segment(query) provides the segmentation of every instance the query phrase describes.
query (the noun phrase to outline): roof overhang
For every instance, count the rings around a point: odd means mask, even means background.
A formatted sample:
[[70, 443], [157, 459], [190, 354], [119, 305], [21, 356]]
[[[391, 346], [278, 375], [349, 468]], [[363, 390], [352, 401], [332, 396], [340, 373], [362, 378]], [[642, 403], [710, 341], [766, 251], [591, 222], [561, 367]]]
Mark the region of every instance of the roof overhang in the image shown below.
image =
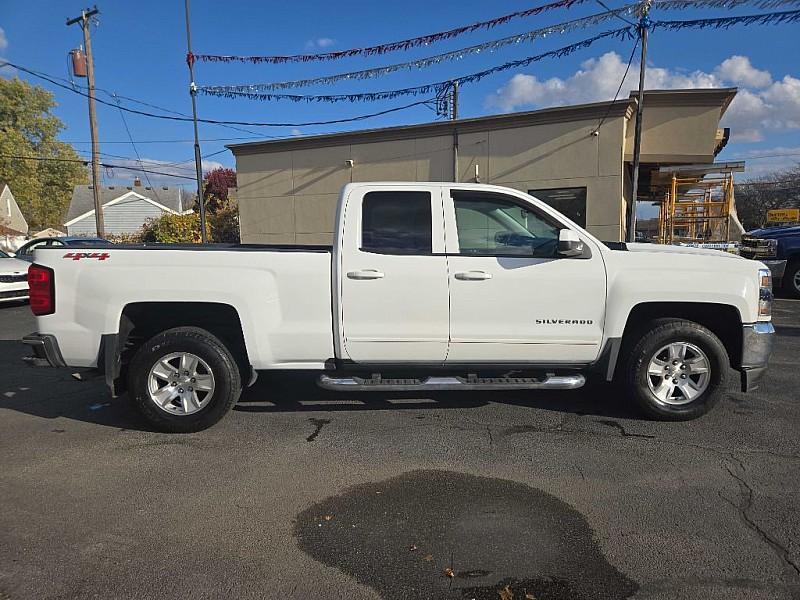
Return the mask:
[[[736, 87], [728, 88], [705, 88], [650, 90], [645, 90], [644, 107], [650, 106], [720, 106], [720, 118], [724, 114], [738, 91]], [[638, 92], [630, 91], [630, 99], [636, 102]]]
[[718, 173], [745, 172], [745, 161], [729, 161], [725, 162], [715, 163], [661, 166], [658, 170], [659, 173], [703, 175]]

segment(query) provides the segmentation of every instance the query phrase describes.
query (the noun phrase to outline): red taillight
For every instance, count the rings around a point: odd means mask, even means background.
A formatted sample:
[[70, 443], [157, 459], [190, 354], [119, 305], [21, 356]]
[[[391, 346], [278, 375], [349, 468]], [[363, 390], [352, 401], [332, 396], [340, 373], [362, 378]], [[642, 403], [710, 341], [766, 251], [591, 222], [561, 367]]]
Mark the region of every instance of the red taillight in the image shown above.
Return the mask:
[[29, 267], [28, 276], [30, 307], [34, 315], [40, 316], [55, 313], [55, 302], [54, 273], [52, 269], [34, 264]]

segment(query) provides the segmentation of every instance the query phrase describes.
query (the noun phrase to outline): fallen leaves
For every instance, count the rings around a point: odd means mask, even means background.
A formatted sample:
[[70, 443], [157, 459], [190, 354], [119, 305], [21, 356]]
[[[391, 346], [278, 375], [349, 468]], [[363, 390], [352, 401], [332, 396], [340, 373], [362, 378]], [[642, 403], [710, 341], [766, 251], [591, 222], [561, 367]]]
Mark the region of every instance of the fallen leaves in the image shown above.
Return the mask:
[[509, 585], [506, 585], [505, 587], [498, 591], [498, 595], [501, 600], [514, 600], [514, 595], [513, 591]]
[[453, 569], [449, 567], [447, 567], [444, 571], [444, 576], [448, 577], [449, 578], [453, 578], [455, 577], [455, 573]]
[[409, 551], [413, 552], [417, 550], [419, 548], [415, 545], [413, 544], [409, 547]]

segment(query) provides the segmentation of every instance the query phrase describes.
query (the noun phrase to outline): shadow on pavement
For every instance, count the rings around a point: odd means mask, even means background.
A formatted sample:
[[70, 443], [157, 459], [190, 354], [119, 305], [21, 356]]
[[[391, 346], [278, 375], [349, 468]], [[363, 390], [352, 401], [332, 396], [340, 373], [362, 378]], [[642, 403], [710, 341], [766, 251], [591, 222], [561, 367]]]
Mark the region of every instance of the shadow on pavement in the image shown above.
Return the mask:
[[120, 429], [149, 431], [147, 424], [135, 411], [126, 398], [111, 399], [103, 380], [78, 381], [73, 378], [69, 369], [41, 368], [26, 366], [21, 358], [29, 354], [28, 348], [18, 341], [0, 340], [0, 407], [47, 419], [65, 418]]
[[[263, 374], [253, 387], [245, 390], [235, 411], [258, 413], [287, 412], [329, 412], [386, 410], [465, 409], [481, 407], [493, 402], [560, 412], [618, 418], [634, 418], [638, 417], [618, 399], [610, 386], [589, 384], [581, 390], [556, 392], [448, 392], [429, 393], [423, 396], [411, 393], [379, 393], [365, 392], [345, 394], [327, 391], [317, 387], [312, 373], [296, 374]], [[148, 431], [152, 430], [124, 397], [111, 399], [103, 380], [75, 381], [69, 369], [37, 368], [24, 365], [21, 358], [28, 354], [28, 349], [18, 341], [0, 340], [0, 407], [47, 419], [65, 418], [120, 429]]]
[[776, 328], [776, 336], [781, 337], [800, 337], [800, 326], [782, 325], [778, 325]]
[[328, 412], [384, 410], [476, 408], [492, 403], [499, 403], [575, 414], [634, 419], [640, 417], [616, 391], [612, 385], [590, 382], [582, 389], [571, 391], [534, 391], [490, 392], [472, 391], [430, 392], [423, 395], [411, 392], [355, 392], [347, 393], [324, 390], [316, 386], [314, 375], [310, 373], [282, 374], [262, 374], [254, 386], [244, 391], [234, 410], [245, 412]]

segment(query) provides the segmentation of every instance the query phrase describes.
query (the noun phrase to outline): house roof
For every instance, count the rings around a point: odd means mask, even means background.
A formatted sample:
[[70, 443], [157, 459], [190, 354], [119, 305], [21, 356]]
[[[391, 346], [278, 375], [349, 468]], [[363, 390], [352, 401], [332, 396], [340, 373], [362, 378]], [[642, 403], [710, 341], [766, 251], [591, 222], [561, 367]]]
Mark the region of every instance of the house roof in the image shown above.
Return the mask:
[[[285, 139], [248, 142], [225, 145], [237, 156], [241, 155], [321, 147], [352, 143], [385, 141], [435, 135], [450, 135], [455, 129], [460, 133], [484, 131], [488, 129], [503, 129], [542, 124], [622, 117], [629, 118], [634, 114], [637, 101], [636, 92], [632, 92], [630, 98], [595, 103], [546, 108], [532, 111], [518, 112], [457, 120], [443, 121], [311, 136], [301, 136]], [[722, 115], [737, 92], [737, 88], [706, 88], [708, 89], [644, 90], [644, 105], [707, 106], [720, 106]]]
[[[117, 186], [102, 186], [100, 190], [100, 203], [104, 206], [125, 195], [133, 192], [177, 213], [182, 213], [187, 207], [180, 188], [173, 187]], [[94, 209], [93, 185], [79, 185], [74, 188], [70, 206], [65, 219], [65, 224], [85, 214], [91, 213]]]
[[38, 232], [33, 235], [34, 238], [51, 237], [61, 237], [65, 235], [65, 233], [59, 230], [52, 228], [47, 228]]
[[21, 232], [11, 228], [1, 223], [0, 224], [0, 235], [7, 236], [26, 236], [25, 232]]

